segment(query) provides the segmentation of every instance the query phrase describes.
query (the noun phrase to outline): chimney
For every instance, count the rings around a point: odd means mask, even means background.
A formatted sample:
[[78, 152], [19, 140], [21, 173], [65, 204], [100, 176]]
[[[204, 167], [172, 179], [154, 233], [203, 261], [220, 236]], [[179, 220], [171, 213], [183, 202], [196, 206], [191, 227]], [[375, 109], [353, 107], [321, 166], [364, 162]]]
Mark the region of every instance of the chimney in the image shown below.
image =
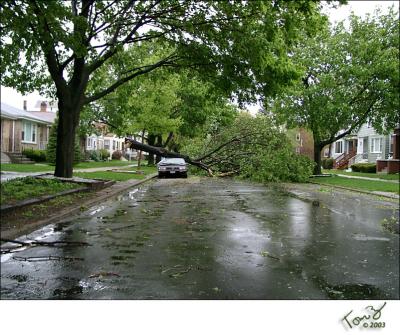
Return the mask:
[[47, 103], [44, 101], [42, 101], [40, 105], [40, 112], [46, 112], [47, 110]]
[[26, 111], [27, 111], [27, 100], [24, 100], [23, 103], [23, 110]]

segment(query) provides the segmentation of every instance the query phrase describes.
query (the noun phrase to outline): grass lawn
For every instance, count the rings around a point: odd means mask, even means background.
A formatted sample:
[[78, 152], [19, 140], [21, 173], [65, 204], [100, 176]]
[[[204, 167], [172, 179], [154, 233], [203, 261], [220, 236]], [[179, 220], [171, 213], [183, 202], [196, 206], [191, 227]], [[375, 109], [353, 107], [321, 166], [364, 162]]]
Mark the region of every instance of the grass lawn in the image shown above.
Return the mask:
[[334, 170], [323, 170], [323, 173], [340, 174], [352, 176], [358, 176], [365, 177], [382, 179], [389, 180], [399, 180], [399, 174], [380, 174], [372, 173], [352, 172], [347, 172], [344, 170], [338, 170], [332, 169]]
[[[44, 163], [42, 164], [1, 164], [1, 171], [25, 172], [35, 172], [54, 171], [55, 167]], [[74, 169], [98, 168], [101, 167], [117, 167], [121, 166], [121, 167], [129, 165], [136, 164], [136, 161], [128, 161], [112, 160], [114, 161], [94, 162], [82, 162], [74, 165]]]
[[376, 191], [391, 192], [399, 194], [399, 185], [394, 183], [389, 183], [385, 182], [356, 179], [344, 178], [346, 177], [332, 176], [334, 177], [314, 178], [313, 182], [320, 184], [325, 184], [335, 186], [339, 186], [362, 190], [371, 191]]
[[105, 167], [123, 166], [130, 165], [138, 163], [137, 162], [133, 160], [132, 161], [128, 161], [112, 160], [113, 161], [109, 161], [89, 162], [81, 162], [75, 165], [74, 164], [74, 169], [81, 169], [90, 168]]
[[[132, 179], [144, 179], [148, 174], [155, 173], [157, 171], [156, 167], [148, 167], [144, 166], [146, 167], [141, 167], [141, 171], [144, 171], [144, 174], [138, 174], [122, 172], [103, 171], [91, 172], [78, 172], [74, 173], [74, 176], [85, 178], [93, 179], [93, 178], [110, 180], [121, 181], [126, 181]], [[126, 171], [133, 170], [136, 168], [132, 168], [130, 169], [126, 169]]]
[[55, 180], [48, 180], [38, 179], [31, 177], [24, 178], [20, 178], [9, 181], [1, 184], [1, 204], [13, 204], [17, 202], [22, 200], [34, 198], [39, 196], [56, 194], [62, 191], [78, 188], [81, 187], [75, 183], [62, 182]]
[[50, 171], [54, 171], [54, 166], [52, 166], [44, 164], [13, 164], [9, 163], [11, 164], [1, 164], [1, 168], [0, 166], [1, 171], [25, 172], [39, 172]]

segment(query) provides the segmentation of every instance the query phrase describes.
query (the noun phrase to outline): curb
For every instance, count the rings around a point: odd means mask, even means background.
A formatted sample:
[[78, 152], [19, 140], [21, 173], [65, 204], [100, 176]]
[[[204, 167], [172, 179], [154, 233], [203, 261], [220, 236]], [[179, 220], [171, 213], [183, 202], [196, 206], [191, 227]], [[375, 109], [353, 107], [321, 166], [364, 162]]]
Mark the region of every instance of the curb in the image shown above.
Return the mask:
[[321, 183], [310, 181], [310, 183], [315, 184], [326, 186], [334, 188], [342, 189], [355, 192], [371, 195], [379, 197], [383, 197], [394, 200], [399, 200], [399, 197], [394, 194], [393, 196], [392, 196], [381, 194], [374, 193], [367, 191], [340, 186], [323, 183]]
[[[134, 182], [120, 182], [121, 184], [116, 183], [112, 186], [120, 187], [110, 191], [110, 188], [105, 188], [100, 190], [93, 193], [93, 197], [79, 204], [61, 211], [60, 215], [56, 213], [56, 214], [45, 219], [38, 221], [34, 222], [19, 229], [10, 229], [6, 231], [1, 231], [1, 237], [5, 239], [11, 239], [20, 236], [29, 234], [35, 230], [50, 224], [56, 223], [61, 221], [74, 215], [82, 212], [82, 206], [89, 207], [99, 202], [117, 195], [118, 194], [125, 191], [130, 188], [137, 186], [157, 177], [157, 174], [153, 174], [142, 180], [134, 180]], [[99, 196], [95, 197], [96, 193], [107, 192], [107, 189], [109, 192]]]

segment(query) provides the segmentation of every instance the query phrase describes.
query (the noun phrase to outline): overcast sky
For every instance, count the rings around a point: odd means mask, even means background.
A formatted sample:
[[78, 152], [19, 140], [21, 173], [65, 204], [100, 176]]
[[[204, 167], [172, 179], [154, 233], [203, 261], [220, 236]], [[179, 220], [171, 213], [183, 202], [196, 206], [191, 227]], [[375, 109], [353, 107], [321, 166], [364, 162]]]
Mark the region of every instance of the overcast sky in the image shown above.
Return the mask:
[[[329, 15], [329, 18], [332, 23], [347, 19], [352, 10], [356, 15], [364, 17], [368, 13], [372, 13], [376, 7], [380, 7], [385, 10], [394, 5], [398, 8], [398, 1], [349, 1], [348, 5], [342, 6], [336, 9], [332, 9], [324, 11]], [[1, 86], [1, 101], [18, 108], [22, 108], [23, 104], [23, 100], [27, 100], [28, 110], [36, 110], [35, 105], [38, 100], [47, 100], [41, 97], [37, 92], [24, 96], [23, 96], [15, 90], [11, 88]], [[257, 106], [253, 106], [248, 108], [253, 112], [257, 111], [259, 107]]]

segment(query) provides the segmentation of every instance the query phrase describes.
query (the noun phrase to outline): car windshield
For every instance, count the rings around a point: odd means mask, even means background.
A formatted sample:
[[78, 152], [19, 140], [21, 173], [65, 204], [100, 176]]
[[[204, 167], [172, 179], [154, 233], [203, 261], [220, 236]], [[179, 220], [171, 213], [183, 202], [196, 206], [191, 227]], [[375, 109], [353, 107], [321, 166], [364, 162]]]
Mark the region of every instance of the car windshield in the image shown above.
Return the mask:
[[181, 158], [163, 158], [159, 163], [159, 164], [164, 165], [171, 164], [175, 164], [180, 165], [185, 164], [185, 160]]

